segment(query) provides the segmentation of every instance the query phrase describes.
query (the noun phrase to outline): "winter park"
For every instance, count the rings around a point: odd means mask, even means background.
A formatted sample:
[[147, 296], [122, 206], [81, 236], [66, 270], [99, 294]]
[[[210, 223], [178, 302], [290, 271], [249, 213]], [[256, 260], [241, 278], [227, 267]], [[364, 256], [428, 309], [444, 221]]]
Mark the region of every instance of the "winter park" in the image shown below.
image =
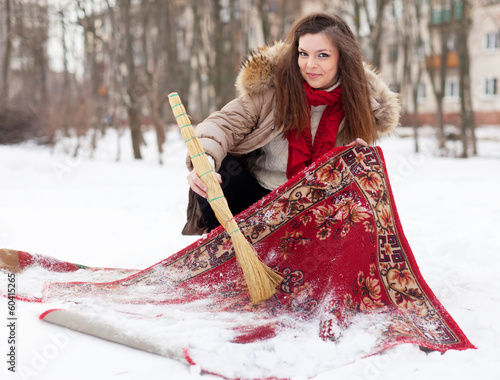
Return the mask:
[[[500, 290], [498, 254], [500, 141], [500, 96], [498, 90], [500, 47], [500, 2], [496, 1], [312, 1], [57, 1], [2, 0], [0, 6], [0, 225], [1, 379], [353, 379], [500, 379]], [[263, 267], [280, 276], [271, 293], [257, 299], [252, 275], [242, 255], [259, 256]], [[304, 110], [309, 128], [281, 131], [279, 122], [301, 124]], [[295, 92], [307, 100], [306, 109], [284, 96]], [[231, 206], [230, 215], [221, 218], [220, 197]], [[283, 80], [292, 71], [301, 87]], [[212, 228], [208, 209], [214, 209], [217, 225]], [[359, 43], [361, 56], [347, 46]], [[371, 128], [356, 128], [351, 120]]]

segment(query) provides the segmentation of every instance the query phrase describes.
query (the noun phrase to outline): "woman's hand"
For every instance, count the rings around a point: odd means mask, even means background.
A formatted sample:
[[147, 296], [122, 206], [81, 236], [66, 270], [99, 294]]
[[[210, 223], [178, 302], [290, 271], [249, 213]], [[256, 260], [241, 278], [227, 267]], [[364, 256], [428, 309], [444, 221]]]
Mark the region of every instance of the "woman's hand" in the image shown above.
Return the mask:
[[346, 145], [347, 147], [360, 146], [368, 146], [368, 145], [363, 139], [359, 138], [357, 138], [357, 139], [353, 141], [347, 145]]
[[[207, 193], [206, 193], [208, 189], [206, 185], [205, 184], [196, 173], [195, 169], [194, 169], [188, 174], [187, 179], [188, 183], [190, 187], [193, 191], [199, 195], [204, 198], [207, 198]], [[222, 179], [220, 174], [216, 172], [215, 173], [215, 174], [220, 184], [222, 181]]]

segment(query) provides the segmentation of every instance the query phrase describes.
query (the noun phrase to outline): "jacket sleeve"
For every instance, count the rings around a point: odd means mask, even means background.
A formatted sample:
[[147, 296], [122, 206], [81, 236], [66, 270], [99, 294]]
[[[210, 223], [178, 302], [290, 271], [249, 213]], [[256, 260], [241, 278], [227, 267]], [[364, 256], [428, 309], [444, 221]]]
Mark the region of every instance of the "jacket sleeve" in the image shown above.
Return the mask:
[[[259, 121], [259, 112], [262, 108], [263, 98], [261, 95], [252, 96], [242, 95], [230, 102], [219, 111], [213, 113], [201, 123], [196, 126], [195, 131], [206, 153], [214, 159], [215, 163], [215, 169], [218, 170], [222, 161], [230, 150], [242, 141], [257, 125]], [[192, 166], [189, 156], [186, 162], [189, 169], [192, 170]]]

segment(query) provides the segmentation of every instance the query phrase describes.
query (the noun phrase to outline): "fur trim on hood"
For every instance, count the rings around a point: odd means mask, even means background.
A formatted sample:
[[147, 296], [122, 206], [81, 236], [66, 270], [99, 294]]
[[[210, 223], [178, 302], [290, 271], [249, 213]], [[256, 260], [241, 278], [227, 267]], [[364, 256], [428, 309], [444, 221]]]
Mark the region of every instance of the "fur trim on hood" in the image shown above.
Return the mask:
[[282, 42], [278, 42], [273, 45], [261, 47], [255, 50], [251, 50], [249, 54], [243, 62], [236, 80], [235, 86], [239, 94], [249, 95], [253, 95], [267, 91], [272, 87], [274, 87], [274, 73], [279, 58], [285, 50], [285, 44]]
[[[242, 64], [241, 68], [236, 80], [235, 86], [239, 94], [248, 95], [253, 95], [264, 92], [274, 87], [274, 72], [279, 58], [285, 50], [285, 44], [282, 42], [278, 42], [271, 46], [265, 46], [251, 51]], [[389, 88], [372, 66], [364, 64], [365, 72], [370, 88], [372, 107], [376, 119], [379, 136], [387, 134], [393, 131], [399, 122], [401, 107], [399, 95], [390, 90]]]

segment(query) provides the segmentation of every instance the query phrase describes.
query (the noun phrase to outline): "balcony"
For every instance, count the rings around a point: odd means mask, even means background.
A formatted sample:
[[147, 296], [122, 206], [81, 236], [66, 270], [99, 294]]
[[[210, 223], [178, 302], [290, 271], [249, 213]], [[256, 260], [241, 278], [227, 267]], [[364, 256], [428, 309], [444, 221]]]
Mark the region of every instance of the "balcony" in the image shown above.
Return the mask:
[[431, 17], [430, 21], [431, 25], [435, 26], [439, 26], [444, 24], [448, 24], [455, 21], [460, 21], [463, 16], [463, 7], [461, 2], [455, 1], [451, 7], [439, 9], [437, 8], [431, 8]]
[[[442, 59], [441, 55], [436, 54], [431, 56], [426, 56], [426, 66], [434, 69], [438, 69], [441, 65], [442, 63]], [[447, 68], [457, 68], [459, 65], [459, 58], [457, 52], [448, 52], [447, 56], [446, 65]]]

